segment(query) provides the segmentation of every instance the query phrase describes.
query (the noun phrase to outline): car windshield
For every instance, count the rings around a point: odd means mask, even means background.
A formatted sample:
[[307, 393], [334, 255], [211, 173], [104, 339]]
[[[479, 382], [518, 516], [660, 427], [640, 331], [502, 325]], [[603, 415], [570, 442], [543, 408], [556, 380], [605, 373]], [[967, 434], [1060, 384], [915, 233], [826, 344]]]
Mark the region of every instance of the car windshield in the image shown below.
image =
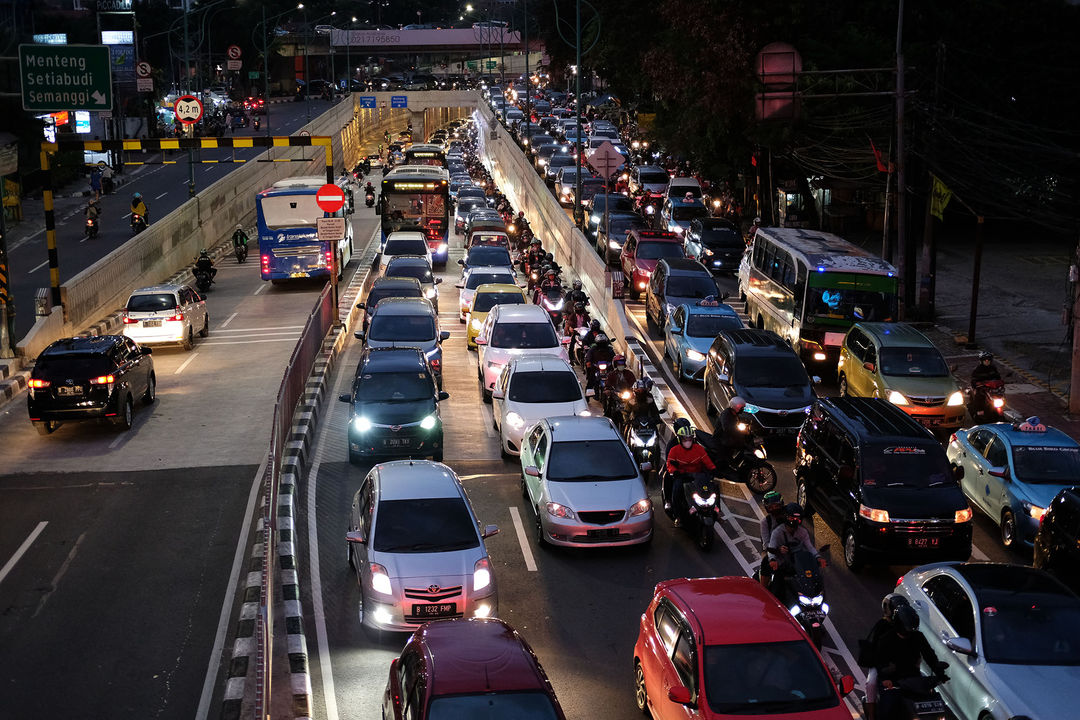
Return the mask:
[[696, 205], [690, 205], [686, 206], [678, 206], [672, 208], [672, 217], [674, 220], [687, 221], [708, 216], [708, 211], [705, 207]]
[[911, 487], [922, 488], [955, 485], [956, 481], [950, 469], [948, 459], [938, 445], [869, 445], [862, 448], [860, 460], [863, 485], [873, 487]]
[[949, 375], [949, 370], [937, 348], [915, 347], [882, 347], [880, 351], [880, 368], [883, 375], [894, 376], [945, 377]]
[[1014, 446], [1012, 448], [1015, 477], [1026, 482], [1056, 484], [1074, 484], [1080, 477], [1080, 447], [1028, 446]]
[[431, 400], [434, 396], [434, 385], [432, 379], [425, 372], [400, 372], [369, 373], [361, 375], [357, 380], [355, 388], [355, 402], [413, 402], [423, 400]]
[[705, 230], [701, 234], [701, 242], [705, 247], [712, 248], [728, 248], [741, 250], [745, 248], [745, 244], [738, 232], [730, 228], [723, 227]]
[[547, 460], [546, 475], [548, 480], [559, 481], [585, 481], [627, 479], [637, 476], [637, 469], [623, 442], [617, 439], [603, 440], [554, 442]]
[[563, 371], [546, 372], [517, 372], [512, 375], [507, 397], [511, 401], [523, 403], [562, 403], [575, 402], [582, 399], [582, 391], [575, 373]]
[[573, 165], [575, 162], [574, 157], [560, 153], [552, 155], [549, 163], [549, 167], [555, 168]]
[[466, 289], [475, 289], [481, 285], [486, 284], [514, 284], [514, 278], [508, 273], [487, 273], [474, 271], [470, 273], [465, 285]]
[[534, 692], [505, 692], [470, 695], [453, 695], [433, 698], [427, 714], [428, 720], [500, 720], [504, 718], [513, 718], [517, 720], [555, 720], [557, 715], [551, 701], [545, 693]]
[[435, 282], [431, 271], [428, 266], [422, 264], [410, 263], [393, 263], [387, 266], [386, 277], [399, 277], [414, 278], [418, 280], [423, 284], [429, 284]]
[[174, 309], [177, 305], [176, 298], [172, 293], [157, 293], [153, 294], [144, 294], [132, 295], [129, 299], [126, 309], [130, 312], [150, 312], [170, 310]]
[[501, 304], [506, 305], [525, 304], [525, 300], [520, 292], [485, 292], [478, 294], [474, 300], [472, 308], [472, 312], [488, 312], [496, 305]]
[[390, 297], [418, 298], [423, 296], [420, 288], [389, 288], [373, 287], [369, 292], [366, 301], [366, 307], [369, 312], [383, 299]]
[[668, 174], [661, 170], [641, 170], [639, 173], [639, 182], [643, 184], [667, 184], [670, 178]]
[[688, 319], [685, 334], [691, 337], [705, 338], [714, 337], [723, 329], [737, 329], [742, 327], [741, 319], [734, 315], [692, 314]]
[[851, 322], [866, 321], [888, 322], [894, 318], [896, 305], [896, 293], [846, 288], [832, 288], [810, 287], [807, 291], [807, 306], [806, 315], [846, 320]]
[[368, 338], [375, 341], [408, 342], [430, 341], [435, 339], [435, 326], [434, 319], [427, 315], [405, 315], [383, 314], [376, 313], [371, 322]]
[[710, 275], [671, 275], [667, 282], [666, 293], [668, 297], [703, 299], [712, 296], [718, 296], [720, 293], [715, 281]]
[[482, 207], [486, 205], [486, 200], [471, 195], [462, 196], [460, 192], [456, 209], [457, 214], [462, 217], [467, 217], [472, 210], [478, 207]]
[[379, 503], [375, 520], [372, 546], [375, 551], [393, 553], [434, 553], [455, 551], [478, 547], [480, 543], [477, 528], [462, 497], [447, 498], [414, 498], [399, 500], [386, 500]]
[[638, 244], [638, 249], [636, 254], [638, 259], [647, 260], [671, 257], [684, 257], [684, 252], [681, 244], [674, 242], [657, 242], [643, 241]]
[[996, 663], [1039, 666], [1080, 666], [1080, 602], [1074, 597], [1063, 594], [1035, 593], [1018, 588], [1009, 590], [983, 590], [979, 592], [980, 617], [984, 657], [987, 662]]
[[502, 322], [495, 325], [489, 345], [496, 348], [527, 349], [546, 348], [558, 347], [559, 342], [555, 334], [554, 329], [550, 322], [519, 323], [509, 322]]
[[799, 714], [837, 706], [839, 702], [834, 684], [822, 663], [805, 640], [782, 642], [754, 643], [706, 646], [704, 653], [704, 693], [712, 712], [728, 715], [783, 715], [793, 717]]
[[739, 360], [735, 365], [734, 376], [738, 384], [751, 388], [759, 387], [774, 387], [779, 388], [809, 385], [809, 378], [803, 365], [797, 356], [785, 354], [766, 356], [756, 356]]
[[428, 250], [426, 242], [421, 238], [390, 238], [385, 245], [383, 252], [383, 256], [404, 255], [426, 255]]
[[471, 249], [468, 254], [466, 264], [470, 266], [503, 266], [510, 267], [512, 264], [508, 251], [504, 248], [495, 246], [478, 246]]

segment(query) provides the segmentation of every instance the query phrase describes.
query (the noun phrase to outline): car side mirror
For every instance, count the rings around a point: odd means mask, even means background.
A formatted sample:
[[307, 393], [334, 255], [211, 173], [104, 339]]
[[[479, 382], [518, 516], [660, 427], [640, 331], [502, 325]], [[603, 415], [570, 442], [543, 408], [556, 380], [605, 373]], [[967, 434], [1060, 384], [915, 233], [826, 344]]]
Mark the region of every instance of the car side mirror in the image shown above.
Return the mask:
[[988, 470], [988, 474], [995, 477], [1003, 479], [1009, 479], [1007, 467], [995, 467]]
[[500, 389], [492, 389], [492, 398], [501, 400], [505, 398], [504, 392]]
[[346, 533], [346, 538], [347, 542], [351, 543], [366, 544], [366, 539], [361, 531], [351, 531]]
[[497, 525], [492, 524], [490, 525], [486, 525], [484, 529], [482, 534], [482, 538], [486, 539], [499, 533], [499, 529]]
[[142, 347], [141, 350], [143, 355], [152, 355], [154, 350], [150, 347]]
[[815, 376], [811, 376], [811, 378], [812, 384], [817, 385], [822, 383], [822, 379], [820, 376], [814, 375]]
[[443, 282], [443, 278], [439, 277], [435, 277], [437, 278], [434, 278], [434, 284], [440, 284]]
[[952, 651], [965, 655], [974, 657], [976, 653], [970, 640], [964, 637], [956, 637], [945, 640], [945, 646]]
[[965, 471], [963, 466], [959, 464], [953, 464], [952, 468], [953, 474], [954, 479], [958, 481], [962, 480], [964, 476]]
[[340, 402], [348, 403], [352, 403], [352, 398], [351, 394], [346, 393], [344, 394], [340, 394], [338, 398]]
[[841, 694], [845, 696], [853, 692], [855, 685], [855, 680], [853, 676], [849, 675], [843, 675], [840, 680], [840, 686]]
[[864, 362], [863, 367], [870, 372], [875, 372], [876, 368], [875, 364], [871, 362]]
[[691, 694], [689, 689], [680, 685], [671, 687], [668, 692], [668, 699], [672, 702], [686, 706], [692, 706], [694, 705]]
[[442, 401], [449, 400], [450, 396], [449, 392], [445, 391], [439, 391], [438, 395], [437, 397], [438, 401]]
[[361, 303], [357, 303], [355, 307], [358, 309], [366, 310], [366, 303], [362, 302]]
[[450, 338], [450, 334], [449, 331], [441, 331], [439, 335], [439, 341], [441, 342], [446, 340]]
[[357, 331], [355, 332], [354, 333], [354, 337], [362, 341], [365, 340], [366, 335], [364, 331]]
[[484, 346], [488, 344], [488, 343], [487, 339], [477, 337], [477, 338], [474, 339], [474, 343], [479, 346]]
[[531, 465], [524, 468], [524, 473], [531, 477], [540, 477], [540, 473], [537, 467]]

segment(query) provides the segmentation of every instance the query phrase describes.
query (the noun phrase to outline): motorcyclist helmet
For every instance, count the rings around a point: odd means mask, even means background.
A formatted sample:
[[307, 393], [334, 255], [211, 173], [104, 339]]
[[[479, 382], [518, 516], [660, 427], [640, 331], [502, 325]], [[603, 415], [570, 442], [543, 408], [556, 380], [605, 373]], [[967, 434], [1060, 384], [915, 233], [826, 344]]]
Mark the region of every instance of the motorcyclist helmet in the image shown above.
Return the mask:
[[595, 344], [599, 346], [605, 346], [609, 344], [610, 340], [605, 334], [599, 333], [595, 339]]
[[903, 596], [897, 593], [889, 593], [882, 599], [882, 618], [890, 622], [893, 621], [896, 611], [900, 608], [909, 606], [907, 599]]
[[893, 618], [893, 623], [897, 632], [903, 635], [907, 635], [917, 632], [920, 626], [920, 621], [917, 613], [911, 606], [906, 605], [898, 608], [895, 612]]
[[593, 319], [590, 323], [590, 330], [595, 333], [599, 333], [601, 326], [599, 319]]
[[613, 365], [616, 367], [626, 367], [626, 359], [625, 355], [621, 354], [616, 354], [613, 359]]
[[695, 199], [692, 192], [687, 192], [684, 196], [684, 201], [687, 202], [691, 202]]
[[552, 253], [548, 252], [545, 257], [550, 262], [554, 263], [554, 257]]
[[682, 441], [688, 439], [692, 441], [694, 438], [694, 429], [687, 419], [684, 424], [678, 426], [675, 431], [678, 438]]
[[534, 236], [531, 242], [531, 245], [537, 246], [541, 246], [541, 240], [537, 237]]
[[580, 280], [575, 279], [572, 283], [572, 286], [575, 291], [580, 291], [582, 288], [582, 284]]
[[199, 255], [200, 259], [205, 258], [209, 259], [208, 251], [205, 249], [200, 249]]
[[797, 527], [802, 524], [803, 507], [797, 503], [789, 503], [784, 508], [785, 520], [785, 524], [791, 527]]
[[763, 497], [763, 504], [767, 512], [774, 512], [783, 508], [784, 505], [781, 493], [773, 490], [766, 493]]
[[584, 303], [580, 302], [576, 302], [574, 305], [574, 309], [576, 313], [581, 314], [585, 313], [585, 307]]
[[519, 220], [524, 218], [524, 213], [523, 211], [519, 211], [517, 215], [517, 217]]
[[688, 418], [680, 417], [674, 421], [673, 426], [673, 430], [676, 436], [679, 436], [679, 431], [683, 428], [693, 428]]
[[979, 355], [980, 362], [993, 361], [994, 356], [991, 352], [987, 351], [982, 351]]
[[756, 225], [760, 225], [761, 223], [761, 218], [759, 217], [755, 217], [753, 221], [754, 224]]
[[546, 276], [551, 279], [553, 279], [556, 275], [556, 271], [549, 266], [548, 265], [546, 272]]
[[733, 396], [728, 403], [728, 409], [729, 409], [737, 413], [742, 412], [746, 405], [746, 401], [739, 396]]
[[243, 227], [242, 224], [238, 224], [240, 223], [236, 224], [235, 229], [237, 231], [243, 231]]
[[135, 202], [139, 201], [143, 198], [142, 197], [141, 193], [137, 192], [135, 192], [132, 197], [132, 201]]

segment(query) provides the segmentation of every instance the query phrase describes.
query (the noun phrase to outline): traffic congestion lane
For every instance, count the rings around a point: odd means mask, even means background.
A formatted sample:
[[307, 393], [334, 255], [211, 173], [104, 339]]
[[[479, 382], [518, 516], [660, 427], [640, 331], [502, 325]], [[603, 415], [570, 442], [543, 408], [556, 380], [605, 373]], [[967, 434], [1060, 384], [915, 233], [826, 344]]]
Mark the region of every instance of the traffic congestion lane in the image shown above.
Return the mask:
[[[606, 718], [627, 719], [639, 716], [633, 704], [632, 652], [639, 616], [646, 606], [658, 581], [673, 577], [742, 574], [737, 562], [719, 546], [710, 554], [702, 554], [685, 534], [674, 529], [664, 516], [657, 520], [655, 541], [647, 548], [608, 550], [543, 550], [531, 538], [532, 511], [521, 501], [519, 461], [502, 459], [489, 405], [482, 402], [476, 377], [477, 353], [465, 349], [465, 326], [457, 322], [456, 260], [463, 254], [456, 237], [440, 296], [442, 328], [452, 333], [444, 345], [444, 387], [452, 397], [440, 405], [444, 423], [445, 461], [461, 477], [481, 524], [496, 523], [501, 532], [487, 541], [499, 590], [499, 614], [522, 633], [537, 653], [569, 717], [592, 718], [601, 706]], [[348, 390], [362, 347], [359, 341], [350, 340], [334, 373], [313, 456], [316, 460], [309, 477], [301, 519], [309, 547], [305, 608], [316, 716], [326, 718], [378, 718], [390, 662], [404, 645], [405, 635], [376, 635], [360, 629], [357, 614], [358, 592], [354, 572], [349, 568], [344, 540], [352, 498], [370, 466], [352, 466], [347, 462], [345, 439], [349, 408], [335, 398]], [[655, 505], [661, 503], [657, 487], [649, 488]]]

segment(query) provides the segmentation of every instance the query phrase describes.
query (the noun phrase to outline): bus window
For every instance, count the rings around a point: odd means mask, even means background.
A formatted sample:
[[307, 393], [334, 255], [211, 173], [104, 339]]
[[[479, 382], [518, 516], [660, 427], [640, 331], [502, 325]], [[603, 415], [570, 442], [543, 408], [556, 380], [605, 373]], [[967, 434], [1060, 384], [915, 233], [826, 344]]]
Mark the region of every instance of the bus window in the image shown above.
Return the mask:
[[806, 266], [802, 261], [798, 261], [797, 266], [797, 272], [794, 287], [792, 288], [794, 297], [794, 312], [796, 316], [801, 317], [805, 298], [808, 270]]

